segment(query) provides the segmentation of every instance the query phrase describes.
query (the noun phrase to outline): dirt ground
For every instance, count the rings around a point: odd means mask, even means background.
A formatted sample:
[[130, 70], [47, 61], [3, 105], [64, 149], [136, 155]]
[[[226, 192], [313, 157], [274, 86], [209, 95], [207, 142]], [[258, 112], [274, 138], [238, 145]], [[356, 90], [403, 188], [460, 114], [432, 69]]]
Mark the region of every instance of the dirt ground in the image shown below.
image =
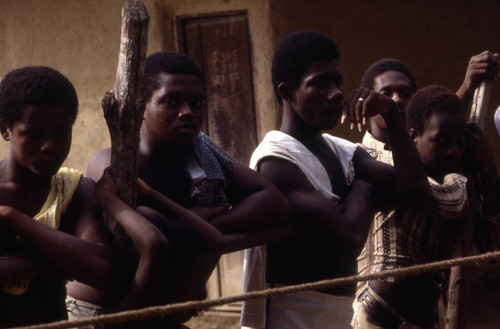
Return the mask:
[[496, 329], [500, 328], [500, 262], [499, 262], [480, 267], [471, 267], [467, 269], [467, 276], [471, 278], [471, 283], [469, 289], [468, 297], [464, 298], [464, 308], [462, 312], [463, 315], [460, 322], [463, 328], [472, 329]]
[[206, 312], [205, 314], [193, 318], [184, 325], [188, 326], [191, 329], [239, 329], [240, 316], [236, 313], [218, 312]]

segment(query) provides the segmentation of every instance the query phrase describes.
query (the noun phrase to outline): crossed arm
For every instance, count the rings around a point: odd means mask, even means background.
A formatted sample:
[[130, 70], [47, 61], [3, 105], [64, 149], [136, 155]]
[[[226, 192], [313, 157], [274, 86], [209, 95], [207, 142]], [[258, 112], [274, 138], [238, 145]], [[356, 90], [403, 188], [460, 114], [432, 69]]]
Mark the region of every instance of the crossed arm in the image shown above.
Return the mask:
[[53, 267], [57, 271], [64, 274], [67, 278], [75, 279], [98, 288], [105, 288], [111, 277], [112, 258], [111, 252], [99, 220], [98, 206], [94, 196], [94, 185], [92, 181], [87, 179], [82, 179], [64, 216], [61, 221], [61, 225], [74, 224], [69, 226], [67, 230], [62, 226], [60, 230], [56, 230], [38, 222], [26, 215], [9, 206], [0, 206], [0, 222], [28, 241]]
[[371, 218], [370, 213], [371, 189], [370, 184], [356, 179], [351, 186], [350, 191], [343, 204], [339, 204], [337, 200], [328, 199], [313, 187], [299, 168], [290, 162], [276, 158], [269, 157], [262, 160], [258, 171], [276, 186], [286, 196], [291, 206], [293, 219], [298, 228], [317, 231], [321, 237], [340, 245], [348, 245], [354, 250], [360, 250], [365, 240]]

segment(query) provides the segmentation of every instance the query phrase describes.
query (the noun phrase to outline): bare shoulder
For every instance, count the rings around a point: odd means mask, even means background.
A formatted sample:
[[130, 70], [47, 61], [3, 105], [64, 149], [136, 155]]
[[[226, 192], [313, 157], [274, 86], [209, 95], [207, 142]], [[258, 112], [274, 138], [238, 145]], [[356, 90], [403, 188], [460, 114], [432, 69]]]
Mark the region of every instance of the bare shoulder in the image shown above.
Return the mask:
[[105, 148], [95, 153], [92, 157], [88, 164], [86, 173], [86, 177], [90, 178], [96, 182], [100, 179], [105, 168], [109, 167], [111, 160], [111, 148]]
[[74, 193], [71, 201], [68, 207], [67, 212], [69, 213], [84, 214], [97, 208], [98, 204], [95, 194], [95, 182], [91, 179], [86, 177], [82, 177]]
[[81, 228], [85, 226], [94, 225], [95, 221], [99, 218], [99, 206], [95, 194], [95, 182], [88, 178], [82, 176], [72, 196], [69, 204], [61, 218], [61, 230], [76, 236], [80, 235]]
[[287, 193], [293, 191], [310, 191], [315, 190], [305, 175], [299, 167], [289, 161], [275, 157], [266, 157], [259, 162], [258, 172], [277, 187], [282, 193]]

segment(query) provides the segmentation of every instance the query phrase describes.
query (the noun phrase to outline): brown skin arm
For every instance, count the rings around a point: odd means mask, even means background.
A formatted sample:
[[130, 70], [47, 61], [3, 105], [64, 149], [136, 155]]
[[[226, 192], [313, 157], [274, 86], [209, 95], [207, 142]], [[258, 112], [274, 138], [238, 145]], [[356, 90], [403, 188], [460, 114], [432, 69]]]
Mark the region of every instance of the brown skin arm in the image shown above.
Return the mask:
[[169, 248], [168, 240], [156, 227], [140, 214], [116, 196], [116, 187], [107, 169], [102, 177], [97, 184], [96, 189], [96, 194], [100, 203], [105, 211], [106, 211], [119, 223], [129, 236], [139, 253], [139, 262], [131, 289], [125, 297], [113, 308], [120, 310], [149, 305], [159, 288]]
[[[355, 125], [361, 125], [366, 123], [366, 118], [379, 114], [385, 119], [393, 153], [394, 167], [380, 163], [372, 158], [359, 147], [354, 154], [353, 161], [357, 178], [370, 182], [374, 189], [374, 193], [384, 206], [393, 206], [394, 202], [421, 207], [428, 205], [431, 197], [426, 173], [417, 150], [406, 129], [405, 125], [400, 116], [395, 102], [386, 96], [365, 88], [359, 88], [354, 91], [344, 105], [343, 116]], [[362, 102], [357, 100], [363, 98]]]
[[73, 220], [75, 224], [73, 232], [68, 233], [51, 228], [34, 220], [30, 217], [9, 206], [0, 206], [0, 222], [9, 227], [27, 241], [54, 266], [56, 270], [64, 274], [67, 278], [74, 279], [98, 288], [105, 288], [111, 277], [111, 266], [112, 259], [111, 252], [99, 220], [97, 202], [94, 196], [94, 183], [90, 180], [83, 178], [80, 182], [69, 206], [61, 221], [63, 223]]
[[[234, 169], [233, 176], [226, 188], [226, 194], [232, 207], [229, 209], [220, 206], [212, 207], [206, 207], [196, 206], [190, 209], [192, 212], [208, 221], [220, 231], [224, 234], [231, 233], [238, 233], [256, 231], [288, 221], [290, 217], [290, 213], [289, 206], [286, 200], [274, 186], [257, 173], [241, 162], [233, 158]], [[109, 165], [110, 154], [109, 149], [104, 149], [95, 154], [89, 163], [87, 170], [87, 176], [93, 179], [99, 179], [105, 167]]]
[[495, 216], [500, 212], [498, 201], [498, 177], [492, 147], [483, 131], [474, 123], [469, 122], [471, 123], [467, 123], [466, 147], [465, 162], [466, 171], [479, 174], [480, 186], [480, 192], [483, 198], [483, 212], [485, 216]]
[[287, 201], [277, 188], [256, 172], [252, 170], [238, 160], [232, 159], [234, 164], [234, 171], [233, 176], [226, 188], [226, 194], [232, 207], [229, 211], [220, 214], [210, 219], [210, 223], [216, 227], [222, 234], [249, 232], [271, 227], [288, 221], [290, 217], [290, 208]]
[[223, 242], [221, 233], [214, 227], [194, 212], [183, 207], [149, 186], [145, 182], [138, 178], [138, 183], [137, 185], [141, 203], [158, 211], [167, 217], [176, 220], [181, 220], [186, 222], [205, 236], [211, 245], [217, 250], [222, 249]]
[[226, 207], [196, 207], [189, 209], [184, 208], [154, 189], [150, 187], [143, 181], [139, 179], [138, 184], [139, 194], [143, 203], [148, 206], [161, 212], [168, 217], [177, 220], [186, 221], [205, 236], [211, 245], [217, 252], [224, 253], [232, 252], [286, 238], [296, 234], [296, 228], [290, 222], [247, 232], [223, 234], [212, 225], [208, 220], [216, 216], [229, 211]]
[[349, 245], [352, 250], [360, 251], [366, 238], [371, 218], [370, 212], [371, 190], [370, 184], [362, 181], [353, 182], [351, 189], [345, 200], [344, 204], [340, 205], [335, 201], [330, 200], [314, 189], [300, 169], [288, 161], [270, 157], [263, 159], [260, 165], [259, 172], [277, 187], [287, 197], [292, 209], [293, 219], [299, 227], [317, 232], [326, 239], [341, 245]]
[[500, 56], [497, 52], [495, 54], [490, 51], [485, 51], [472, 57], [469, 62], [464, 80], [461, 86], [457, 91], [456, 94], [462, 101], [465, 107], [467, 107], [472, 99], [475, 88], [479, 85], [481, 81], [490, 81], [494, 79], [498, 79], [500, 72]]
[[111, 148], [107, 148], [99, 151], [93, 155], [87, 167], [86, 176], [96, 182], [100, 179], [103, 174], [104, 170], [110, 166], [111, 158]]

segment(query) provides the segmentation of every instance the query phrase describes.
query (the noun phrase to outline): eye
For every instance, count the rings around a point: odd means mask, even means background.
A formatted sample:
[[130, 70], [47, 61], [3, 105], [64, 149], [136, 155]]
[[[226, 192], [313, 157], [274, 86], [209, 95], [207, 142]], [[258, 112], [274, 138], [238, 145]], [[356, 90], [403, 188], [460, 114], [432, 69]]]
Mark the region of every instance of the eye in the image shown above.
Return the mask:
[[393, 95], [392, 91], [388, 90], [382, 90], [380, 93], [385, 96], [392, 97], [392, 93]]
[[167, 99], [165, 102], [167, 106], [171, 108], [175, 108], [179, 106], [179, 102], [177, 100], [171, 99]]
[[55, 135], [59, 137], [64, 136], [70, 135], [72, 130], [67, 128], [60, 128], [62, 129], [58, 129], [55, 133]]
[[412, 94], [410, 90], [402, 90], [401, 92], [400, 90], [400, 94], [399, 92], [401, 98], [407, 99], [411, 97], [412, 95]]
[[26, 134], [27, 137], [31, 139], [38, 139], [42, 137], [42, 133], [37, 131], [28, 131]]
[[440, 137], [441, 138], [436, 138], [435, 141], [438, 145], [440, 147], [444, 147], [448, 145], [449, 144], [449, 140], [448, 140], [444, 138]]
[[326, 77], [320, 76], [313, 80], [311, 84], [313, 87], [318, 88], [320, 89], [325, 88], [329, 85], [330, 81]]
[[205, 103], [205, 99], [200, 99], [196, 100], [190, 103], [191, 108], [198, 110], [202, 108]]

